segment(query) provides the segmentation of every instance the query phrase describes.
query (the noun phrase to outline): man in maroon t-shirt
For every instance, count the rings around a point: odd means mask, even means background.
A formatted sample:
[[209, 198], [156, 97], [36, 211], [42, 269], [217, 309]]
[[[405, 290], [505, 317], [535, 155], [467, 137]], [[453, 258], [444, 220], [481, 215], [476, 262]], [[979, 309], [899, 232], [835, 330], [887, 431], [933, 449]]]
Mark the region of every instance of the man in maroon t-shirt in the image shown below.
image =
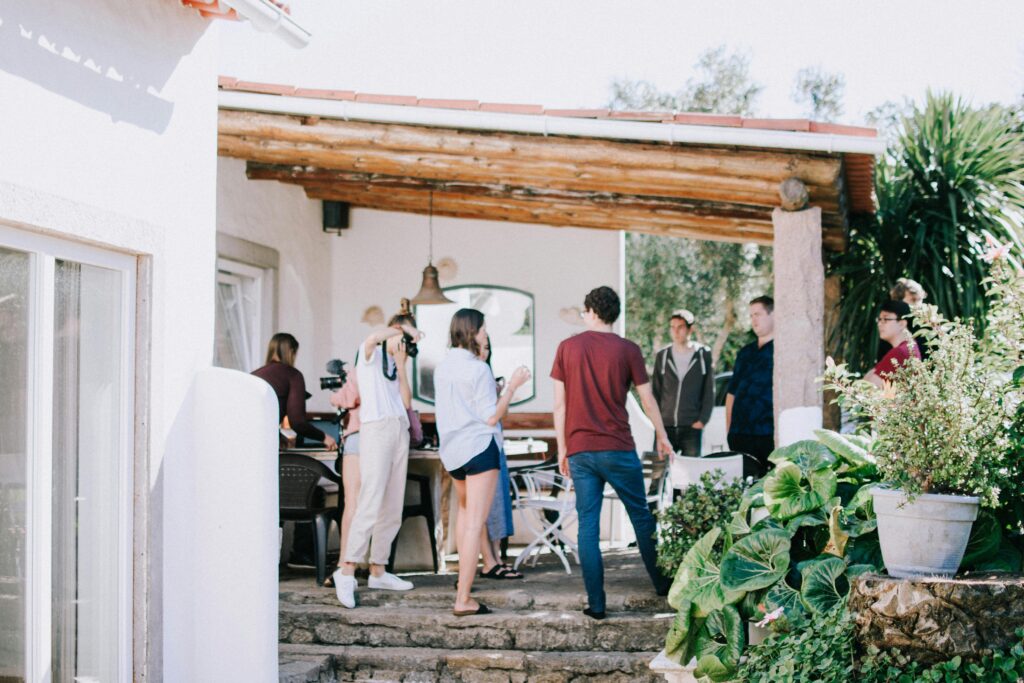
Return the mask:
[[630, 385], [636, 386], [643, 408], [655, 427], [659, 457], [671, 456], [672, 450], [649, 381], [641, 351], [637, 345], [615, 334], [612, 327], [620, 312], [619, 297], [610, 287], [598, 287], [585, 296], [583, 317], [587, 331], [563, 341], [558, 348], [551, 374], [555, 384], [554, 417], [558, 447], [558, 464], [562, 473], [572, 478], [576, 494], [579, 557], [589, 604], [583, 613], [595, 619], [605, 619], [605, 595], [603, 583], [603, 562], [599, 545], [600, 519], [605, 483], [610, 484], [628, 513], [635, 532], [638, 548], [658, 595], [666, 595], [672, 581], [660, 573], [656, 563], [657, 555], [655, 539], [656, 521], [647, 504], [642, 468], [629, 427], [626, 401]]
[[916, 342], [908, 329], [908, 319], [911, 314], [911, 307], [903, 301], [890, 300], [883, 303], [877, 321], [879, 335], [881, 340], [888, 343], [891, 348], [867, 375], [863, 378], [881, 388], [885, 382], [890, 380], [895, 371], [911, 357], [920, 358], [920, 353]]

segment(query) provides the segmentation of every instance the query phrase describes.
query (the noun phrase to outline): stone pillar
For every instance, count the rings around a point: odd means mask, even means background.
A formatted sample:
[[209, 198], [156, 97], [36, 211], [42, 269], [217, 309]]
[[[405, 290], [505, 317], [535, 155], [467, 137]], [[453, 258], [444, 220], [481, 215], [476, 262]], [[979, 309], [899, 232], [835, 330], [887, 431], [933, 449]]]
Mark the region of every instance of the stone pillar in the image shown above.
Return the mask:
[[816, 380], [824, 370], [824, 268], [822, 258], [821, 209], [814, 207], [799, 211], [788, 211], [778, 208], [773, 211], [774, 240], [773, 245], [774, 279], [774, 363], [773, 392], [776, 426], [775, 437], [777, 447], [809, 436], [810, 430], [821, 426], [822, 391]]

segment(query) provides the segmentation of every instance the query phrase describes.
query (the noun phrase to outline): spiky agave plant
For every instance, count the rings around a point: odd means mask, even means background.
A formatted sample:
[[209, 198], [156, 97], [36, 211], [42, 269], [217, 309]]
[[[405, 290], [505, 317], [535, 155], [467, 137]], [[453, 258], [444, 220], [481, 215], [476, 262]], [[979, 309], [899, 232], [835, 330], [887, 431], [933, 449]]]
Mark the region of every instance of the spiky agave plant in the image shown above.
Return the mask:
[[901, 276], [918, 280], [928, 293], [927, 302], [936, 305], [946, 317], [983, 321], [987, 306], [982, 285], [989, 269], [982, 259], [987, 237], [1019, 247], [1024, 226], [1024, 133], [1004, 107], [973, 108], [951, 94], [928, 93], [924, 106], [903, 119], [901, 134], [876, 167], [875, 186], [878, 205], [876, 215], [851, 229], [849, 250], [834, 260], [831, 271], [844, 277], [837, 341], [849, 366], [864, 371], [874, 363], [878, 340], [874, 318], [892, 283]]

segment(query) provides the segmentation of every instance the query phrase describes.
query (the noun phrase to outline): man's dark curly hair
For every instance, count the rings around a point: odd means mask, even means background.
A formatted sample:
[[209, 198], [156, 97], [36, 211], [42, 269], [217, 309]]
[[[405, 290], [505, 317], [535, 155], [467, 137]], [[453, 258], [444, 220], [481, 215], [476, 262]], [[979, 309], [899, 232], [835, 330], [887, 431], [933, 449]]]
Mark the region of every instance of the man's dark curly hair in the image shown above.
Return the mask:
[[609, 287], [605, 286], [601, 286], [589, 292], [584, 299], [584, 306], [586, 310], [591, 310], [604, 322], [608, 324], [614, 323], [619, 316], [621, 311], [620, 300], [615, 291]]

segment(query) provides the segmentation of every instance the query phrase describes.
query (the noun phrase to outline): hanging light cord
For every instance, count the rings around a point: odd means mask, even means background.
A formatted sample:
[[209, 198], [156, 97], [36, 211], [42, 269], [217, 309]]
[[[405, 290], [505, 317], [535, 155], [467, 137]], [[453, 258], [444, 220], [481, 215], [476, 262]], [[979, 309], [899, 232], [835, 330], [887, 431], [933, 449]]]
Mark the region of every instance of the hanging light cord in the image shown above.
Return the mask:
[[432, 228], [432, 217], [433, 197], [433, 193], [432, 189], [429, 193], [428, 224], [429, 230], [429, 247], [428, 252], [429, 256], [428, 260], [428, 264], [432, 265], [432, 249], [433, 245]]

